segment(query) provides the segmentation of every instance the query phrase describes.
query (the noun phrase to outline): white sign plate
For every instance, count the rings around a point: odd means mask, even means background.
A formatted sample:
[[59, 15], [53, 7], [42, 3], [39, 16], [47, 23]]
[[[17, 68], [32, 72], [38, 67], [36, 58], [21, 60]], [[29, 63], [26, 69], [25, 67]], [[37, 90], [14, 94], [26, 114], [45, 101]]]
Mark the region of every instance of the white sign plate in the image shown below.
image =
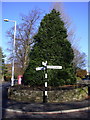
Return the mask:
[[37, 71], [41, 70], [45, 70], [45, 67], [37, 67], [36, 70]]
[[47, 69], [62, 69], [62, 66], [51, 66], [47, 65]]

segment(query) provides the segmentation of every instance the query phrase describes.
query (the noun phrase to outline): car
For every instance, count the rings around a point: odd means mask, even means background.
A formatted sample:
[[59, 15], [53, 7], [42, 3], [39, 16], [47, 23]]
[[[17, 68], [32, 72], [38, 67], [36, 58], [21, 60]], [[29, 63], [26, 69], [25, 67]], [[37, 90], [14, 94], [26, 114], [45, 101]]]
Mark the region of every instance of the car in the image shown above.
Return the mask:
[[14, 84], [17, 84], [18, 82], [18, 80], [16, 79], [14, 79]]
[[90, 75], [88, 75], [84, 78], [81, 79], [83, 80], [90, 80]]

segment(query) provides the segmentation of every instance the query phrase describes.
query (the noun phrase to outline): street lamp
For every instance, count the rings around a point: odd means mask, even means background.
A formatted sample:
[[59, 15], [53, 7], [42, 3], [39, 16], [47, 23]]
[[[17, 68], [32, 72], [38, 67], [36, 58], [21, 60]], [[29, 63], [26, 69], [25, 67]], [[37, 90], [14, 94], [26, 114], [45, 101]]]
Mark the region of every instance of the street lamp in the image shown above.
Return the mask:
[[11, 85], [12, 87], [14, 84], [14, 63], [15, 55], [14, 57], [15, 51], [15, 42], [16, 30], [16, 21], [11, 20], [7, 19], [4, 19], [5, 22], [14, 22], [15, 23], [14, 32], [14, 36], [13, 49], [13, 57], [12, 68], [12, 72]]

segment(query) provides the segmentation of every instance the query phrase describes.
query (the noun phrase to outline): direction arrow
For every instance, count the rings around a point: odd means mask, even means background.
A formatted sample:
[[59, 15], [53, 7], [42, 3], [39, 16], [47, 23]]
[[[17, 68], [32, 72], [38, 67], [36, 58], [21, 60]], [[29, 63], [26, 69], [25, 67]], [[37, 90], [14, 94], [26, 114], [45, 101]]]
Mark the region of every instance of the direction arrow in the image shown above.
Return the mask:
[[47, 64], [47, 69], [62, 69], [62, 66], [48, 66]]
[[37, 67], [36, 70], [37, 71], [41, 70], [45, 70], [45, 67]]

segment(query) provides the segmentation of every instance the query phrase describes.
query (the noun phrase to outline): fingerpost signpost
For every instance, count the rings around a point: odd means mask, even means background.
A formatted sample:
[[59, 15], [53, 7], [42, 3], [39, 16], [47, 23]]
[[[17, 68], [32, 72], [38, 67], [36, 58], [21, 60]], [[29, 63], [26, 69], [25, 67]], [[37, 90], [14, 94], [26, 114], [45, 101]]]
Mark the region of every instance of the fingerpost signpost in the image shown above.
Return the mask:
[[[62, 69], [62, 66], [53, 66], [47, 65], [47, 60], [46, 62], [42, 62], [43, 67], [38, 67], [37, 66], [36, 71], [43, 70], [45, 71], [45, 79], [47, 79], [47, 73], [47, 69]], [[43, 103], [47, 103], [47, 96], [48, 98], [47, 89], [47, 80], [45, 82], [45, 90], [43, 92]]]

